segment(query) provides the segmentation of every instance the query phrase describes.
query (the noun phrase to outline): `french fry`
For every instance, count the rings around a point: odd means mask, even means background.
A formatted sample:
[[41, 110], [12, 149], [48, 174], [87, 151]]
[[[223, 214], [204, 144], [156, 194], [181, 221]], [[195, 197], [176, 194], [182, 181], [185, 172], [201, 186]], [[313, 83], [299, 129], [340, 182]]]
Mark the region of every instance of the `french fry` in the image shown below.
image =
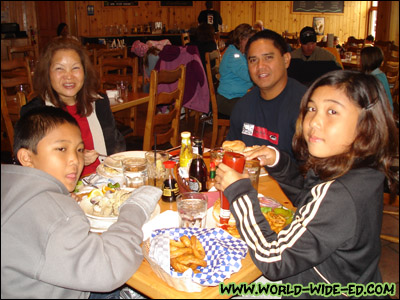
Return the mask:
[[171, 265], [176, 272], [184, 272], [190, 268], [192, 269], [194, 273], [200, 273], [200, 270], [197, 269], [199, 266], [203, 268], [207, 266], [207, 262], [204, 260], [205, 256], [205, 252], [203, 247], [199, 240], [194, 235], [190, 237], [183, 235], [185, 236], [180, 237], [180, 241], [170, 240], [170, 261]]

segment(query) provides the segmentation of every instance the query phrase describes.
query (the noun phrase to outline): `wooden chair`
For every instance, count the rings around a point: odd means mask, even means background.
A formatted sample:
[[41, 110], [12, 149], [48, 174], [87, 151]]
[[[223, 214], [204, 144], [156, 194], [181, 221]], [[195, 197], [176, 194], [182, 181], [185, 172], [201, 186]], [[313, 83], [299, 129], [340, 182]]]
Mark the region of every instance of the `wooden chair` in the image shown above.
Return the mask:
[[[221, 145], [223, 140], [226, 135], [230, 125], [230, 119], [225, 119], [219, 118], [218, 111], [216, 96], [216, 88], [219, 83], [219, 67], [221, 60], [220, 54], [218, 50], [215, 50], [211, 52], [206, 52], [206, 70], [207, 78], [210, 94], [210, 98], [212, 109], [212, 118], [213, 126], [211, 143], [210, 148], [212, 149], [217, 146]], [[207, 120], [203, 118], [203, 132], [204, 130], [204, 125]], [[215, 65], [212, 68], [211, 65]]]
[[[14, 46], [10, 47], [7, 47], [8, 57], [9, 60], [13, 60], [15, 58], [29, 57], [35, 61], [39, 58], [39, 53], [38, 55], [36, 47], [32, 46]], [[12, 56], [15, 55], [14, 57]]]
[[106, 49], [102, 49], [96, 50], [98, 49], [93, 49], [94, 52], [93, 53], [95, 65], [99, 65], [99, 62], [101, 58], [127, 58], [127, 47], [123, 47], [125, 48]]
[[[155, 143], [155, 134], [157, 146], [158, 145], [169, 143], [174, 147], [179, 145], [179, 134], [180, 112], [182, 104], [185, 84], [185, 76], [186, 68], [184, 65], [180, 65], [177, 69], [171, 71], [165, 70], [155, 71], [157, 70], [152, 70], [150, 78], [150, 90], [148, 107], [145, 128], [143, 146], [143, 151], [150, 151]], [[175, 90], [171, 92], [164, 92], [158, 93], [158, 84], [163, 83], [170, 84], [170, 83], [178, 82]], [[157, 109], [157, 105], [168, 105], [168, 113], [158, 113]]]
[[183, 33], [182, 32], [181, 37], [182, 46], [184, 46], [189, 43], [190, 43], [190, 37], [189, 33], [185, 32], [187, 33]]
[[[1, 81], [2, 87], [4, 91], [4, 95], [6, 102], [12, 104], [12, 109], [10, 106], [8, 110], [12, 120], [15, 121], [19, 119], [19, 112], [21, 107], [26, 103], [26, 98], [30, 99], [33, 94], [33, 87], [28, 59], [26, 57], [25, 60], [14, 59], [10, 61], [2, 61], [1, 68]], [[24, 95], [22, 99], [20, 94]], [[24, 96], [28, 95], [27, 97]]]
[[[130, 58], [106, 58], [100, 57], [99, 62], [99, 67], [101, 90], [113, 89], [117, 89], [118, 82], [125, 81], [129, 83], [128, 88], [134, 93], [136, 93], [138, 88], [138, 57]], [[116, 119], [120, 121], [127, 126], [133, 129], [133, 132], [124, 127], [125, 136], [132, 134], [137, 135], [137, 126], [134, 125], [137, 117], [137, 108], [135, 105], [128, 114], [124, 111], [115, 114]]]
[[[384, 193], [384, 204], [388, 204], [390, 205], [397, 206], [398, 208], [399, 202], [399, 196], [397, 195], [394, 197], [392, 197], [392, 195], [388, 193]], [[390, 242], [399, 244], [399, 237], [397, 236], [390, 235], [381, 233], [380, 236], [381, 239], [385, 240]], [[383, 210], [383, 214], [391, 215], [397, 218], [397, 221], [399, 216], [399, 211]]]
[[298, 34], [297, 32], [290, 33], [288, 32], [283, 32], [282, 35], [287, 43], [291, 46], [293, 50], [294, 50], [300, 47], [300, 44]]
[[393, 43], [392, 41], [375, 41], [374, 44], [374, 46], [376, 46], [380, 48], [381, 48], [384, 53], [388, 53], [391, 50]]
[[340, 65], [342, 68], [343, 70], [343, 66], [340, 55], [336, 48], [334, 47], [324, 47], [324, 49], [332, 53], [335, 57], [337, 61]]
[[7, 151], [12, 153], [13, 145], [14, 131], [13, 126], [8, 110], [5, 93], [5, 92], [2, 85], [1, 88], [1, 150], [3, 151]]

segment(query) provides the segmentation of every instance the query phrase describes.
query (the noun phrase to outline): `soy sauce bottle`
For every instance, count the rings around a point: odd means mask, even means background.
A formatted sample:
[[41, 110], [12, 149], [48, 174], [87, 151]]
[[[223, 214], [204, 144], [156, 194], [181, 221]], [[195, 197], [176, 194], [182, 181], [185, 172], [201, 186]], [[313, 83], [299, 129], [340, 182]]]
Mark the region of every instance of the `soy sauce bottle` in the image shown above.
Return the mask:
[[203, 143], [201, 139], [194, 139], [193, 152], [193, 158], [190, 166], [189, 173], [189, 186], [192, 192], [207, 192], [207, 183], [208, 175], [207, 168], [202, 156], [203, 154]]
[[173, 174], [174, 167], [176, 163], [173, 161], [166, 161], [162, 163], [164, 164], [164, 165], [167, 170], [168, 176], [164, 181], [162, 187], [162, 200], [165, 202], [174, 202], [179, 194], [179, 189], [178, 184]]

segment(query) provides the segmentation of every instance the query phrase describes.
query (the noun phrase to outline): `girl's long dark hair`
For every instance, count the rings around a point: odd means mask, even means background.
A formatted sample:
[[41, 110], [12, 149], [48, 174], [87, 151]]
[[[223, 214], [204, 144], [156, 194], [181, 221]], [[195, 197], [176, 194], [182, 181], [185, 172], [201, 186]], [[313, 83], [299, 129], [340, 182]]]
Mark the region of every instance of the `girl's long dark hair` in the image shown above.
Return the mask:
[[[394, 158], [398, 152], [398, 133], [390, 106], [383, 86], [375, 76], [353, 71], [341, 71], [330, 72], [322, 76], [314, 82], [303, 97], [300, 106], [300, 113], [296, 125], [296, 130], [293, 140], [293, 149], [302, 165], [302, 170], [305, 173], [312, 168], [321, 179], [328, 180], [340, 177], [352, 169], [364, 167], [370, 167], [381, 171], [387, 176], [389, 183], [393, 183], [395, 179], [395, 174], [390, 168]], [[309, 153], [308, 148], [303, 132], [303, 123], [305, 115], [307, 111], [307, 104], [310, 98], [316, 89], [323, 86], [330, 86], [342, 90], [353, 103], [362, 109], [359, 116], [357, 127], [358, 132], [354, 141], [350, 146], [347, 152], [342, 154], [326, 158], [320, 158], [314, 157]]]

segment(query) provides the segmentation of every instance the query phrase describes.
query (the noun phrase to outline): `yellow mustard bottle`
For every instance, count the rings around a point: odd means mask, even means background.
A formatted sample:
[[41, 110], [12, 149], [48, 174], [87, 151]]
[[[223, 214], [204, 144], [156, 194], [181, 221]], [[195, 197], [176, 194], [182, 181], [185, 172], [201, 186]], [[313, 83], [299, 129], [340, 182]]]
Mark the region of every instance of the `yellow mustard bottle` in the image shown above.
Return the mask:
[[188, 171], [193, 157], [191, 141], [191, 133], [187, 131], [185, 131], [181, 133], [181, 139], [182, 137], [181, 145], [180, 158], [179, 157], [180, 168], [185, 172], [182, 174], [184, 178], [188, 178]]

